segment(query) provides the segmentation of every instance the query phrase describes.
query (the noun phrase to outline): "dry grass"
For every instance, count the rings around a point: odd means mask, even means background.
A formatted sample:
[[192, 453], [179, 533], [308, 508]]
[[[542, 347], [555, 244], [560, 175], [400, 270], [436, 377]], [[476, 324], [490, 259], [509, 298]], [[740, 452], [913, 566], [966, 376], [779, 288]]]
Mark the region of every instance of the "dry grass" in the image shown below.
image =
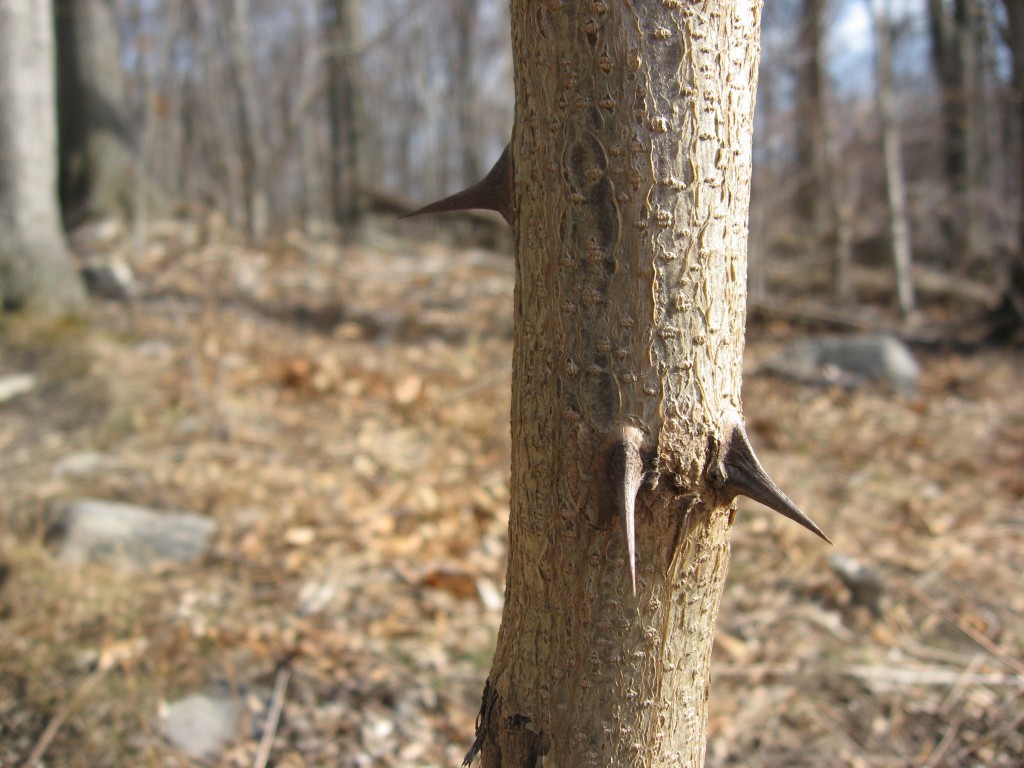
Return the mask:
[[[260, 743], [272, 703], [282, 708], [267, 765], [420, 766], [457, 765], [468, 746], [498, 622], [506, 543], [512, 262], [502, 255], [421, 247], [411, 254], [366, 247], [341, 251], [292, 238], [274, 252], [251, 251], [222, 235], [186, 251], [171, 237], [152, 248], [139, 268], [146, 296], [133, 307], [97, 303], [87, 326], [47, 332], [10, 323], [0, 333], [0, 373], [31, 370], [41, 379], [36, 391], [0, 408], [0, 765], [21, 765], [35, 752], [46, 766], [196, 766], [159, 738], [160, 703], [194, 691], [225, 687], [243, 704], [248, 717], [238, 740], [212, 765], [249, 765], [264, 759]], [[880, 391], [830, 392], [750, 375], [744, 399], [764, 460], [790, 494], [819, 520], [842, 550], [878, 570], [889, 587], [881, 617], [855, 604], [827, 564], [830, 551], [797, 527], [752, 505], [742, 505], [733, 539], [733, 563], [716, 646], [709, 764], [719, 766], [1014, 766], [1024, 764], [1024, 589], [1024, 397], [1020, 351], [992, 350], [975, 355], [926, 357], [921, 397], [907, 401]], [[202, 512], [219, 522], [216, 545], [201, 564], [128, 575], [97, 565], [71, 573], [57, 563], [43, 542], [52, 503], [86, 495]], [[790, 328], [752, 328], [749, 358], [764, 357]], [[100, 462], [80, 472], [65, 461], [95, 451]]]

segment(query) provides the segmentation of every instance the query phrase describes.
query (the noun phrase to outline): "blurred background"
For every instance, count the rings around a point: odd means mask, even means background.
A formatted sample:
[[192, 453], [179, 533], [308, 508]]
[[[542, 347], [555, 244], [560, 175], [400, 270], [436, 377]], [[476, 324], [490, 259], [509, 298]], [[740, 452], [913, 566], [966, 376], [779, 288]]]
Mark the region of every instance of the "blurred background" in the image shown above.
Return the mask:
[[[509, 139], [514, 114], [508, 6], [501, 0], [3, 0], [0, 20], [0, 338], [0, 766], [456, 766], [468, 749], [502, 609], [508, 519], [509, 401], [514, 269], [508, 227], [486, 211], [399, 222], [397, 216], [482, 178]], [[1024, 4], [1019, 0], [769, 0], [764, 9], [750, 224], [750, 310], [744, 400], [753, 440], [768, 470], [837, 543], [832, 549], [758, 505], [741, 501], [733, 538], [733, 563], [716, 637], [708, 760], [710, 766], [1024, 766], [1024, 359], [1024, 149]], [[19, 292], [18, 256], [34, 249], [49, 275], [68, 271], [46, 314]]]

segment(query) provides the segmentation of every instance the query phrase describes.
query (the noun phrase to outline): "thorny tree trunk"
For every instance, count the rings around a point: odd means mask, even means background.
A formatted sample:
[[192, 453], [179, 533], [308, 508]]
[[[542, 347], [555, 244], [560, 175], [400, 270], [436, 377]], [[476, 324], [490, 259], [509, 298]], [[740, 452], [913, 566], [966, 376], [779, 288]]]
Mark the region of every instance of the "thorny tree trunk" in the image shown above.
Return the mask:
[[[730, 503], [742, 485], [793, 518], [801, 515], [760, 470], [743, 435], [740, 391], [746, 291], [746, 245], [754, 93], [759, 53], [760, 0], [636, 0], [632, 3], [512, 0], [512, 32], [515, 63], [514, 193], [511, 211], [517, 258], [512, 420], [513, 462], [507, 601], [474, 746], [486, 768], [516, 766], [700, 766], [704, 758], [712, 634], [729, 561]], [[630, 571], [635, 500], [635, 591]]]
[[887, 195], [889, 205], [891, 246], [895, 267], [899, 308], [905, 318], [917, 308], [912, 278], [912, 257], [906, 200], [900, 133], [894, 112], [891, 57], [891, 28], [889, 18], [889, 3], [885, 0], [871, 0], [870, 8], [875, 28], [877, 97], [879, 115], [881, 124]]
[[20, 0], [14, 3], [0, 1], [0, 310], [17, 308], [56, 314], [72, 313], [82, 307], [85, 294], [68, 254], [61, 227], [57, 191], [57, 147], [53, 18], [50, 0]]

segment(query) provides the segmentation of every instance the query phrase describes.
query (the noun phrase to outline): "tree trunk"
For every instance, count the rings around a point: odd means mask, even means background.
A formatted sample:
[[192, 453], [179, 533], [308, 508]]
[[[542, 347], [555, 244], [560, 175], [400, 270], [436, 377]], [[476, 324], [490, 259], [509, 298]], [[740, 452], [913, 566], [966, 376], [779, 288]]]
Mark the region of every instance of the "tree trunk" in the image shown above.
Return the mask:
[[917, 308], [912, 278], [912, 254], [908, 219], [900, 134], [894, 111], [892, 81], [890, 8], [886, 0], [871, 0], [870, 9], [875, 27], [876, 49], [876, 80], [878, 109], [881, 126], [890, 227], [890, 240], [896, 275], [898, 304], [904, 317], [908, 317]]
[[826, 233], [828, 213], [826, 205], [828, 190], [826, 155], [826, 93], [827, 73], [824, 48], [824, 0], [802, 0], [798, 41], [800, 80], [797, 92], [798, 112], [795, 122], [798, 182], [796, 201], [797, 210], [803, 220], [812, 225], [812, 230], [819, 243]]
[[[1012, 59], [1012, 79], [1011, 83], [1012, 101], [1017, 111], [1018, 161], [1020, 170], [1018, 186], [1019, 200], [1024, 200], [1024, 4], [1019, 0], [1004, 0], [1007, 16], [1007, 39]], [[1018, 246], [1004, 277], [1003, 299], [994, 313], [996, 325], [993, 335], [999, 338], [1008, 337], [1024, 325], [1024, 213], [1020, 209], [1024, 206], [1018, 205]]]
[[477, 102], [476, 96], [475, 75], [477, 64], [473, 42], [478, 10], [478, 0], [462, 0], [453, 7], [454, 46], [451, 85], [452, 102], [457, 116], [458, 126], [456, 152], [461, 165], [460, 174], [462, 184], [468, 184], [478, 179], [484, 170], [481, 162], [479, 128], [475, 119], [474, 106]]
[[[479, 750], [483, 766], [700, 766], [705, 748], [710, 656], [716, 617], [728, 566], [732, 500], [742, 433], [740, 385], [746, 298], [746, 245], [754, 94], [759, 54], [760, 0], [589, 2], [511, 0], [516, 99], [512, 220], [517, 258], [512, 421], [512, 501], [507, 601], [470, 761]], [[635, 573], [631, 570], [635, 515]]]
[[84, 305], [84, 291], [71, 262], [61, 227], [57, 191], [57, 151], [53, 14], [50, 0], [20, 0], [0, 3], [0, 309], [25, 309], [51, 314], [72, 314]]
[[361, 29], [359, 0], [325, 0], [324, 7], [328, 76], [329, 121], [333, 156], [331, 164], [331, 187], [335, 222], [345, 230], [349, 230], [361, 221], [364, 207], [361, 193], [363, 160], [362, 151], [363, 126], [359, 66]]
[[981, 5], [975, 0], [955, 0], [950, 4], [942, 0], [928, 0], [928, 5], [933, 65], [939, 85], [942, 102], [943, 152], [946, 175], [952, 198], [943, 218], [943, 224], [950, 241], [953, 256], [971, 256], [983, 245], [978, 242], [984, 235], [979, 226], [978, 197], [983, 194], [985, 185], [985, 133], [983, 129], [983, 113], [979, 30], [982, 25], [979, 19]]
[[252, 41], [249, 4], [248, 0], [233, 0], [231, 6], [230, 45], [231, 67], [235, 88], [239, 149], [241, 157], [241, 182], [244, 199], [245, 224], [248, 237], [252, 240], [259, 241], [265, 239], [269, 230], [269, 214], [268, 181], [265, 171], [269, 154], [260, 112], [261, 101], [257, 90], [252, 51]]
[[109, 0], [56, 0], [55, 11], [57, 42], [61, 201], [66, 221], [70, 226], [87, 218], [113, 218], [128, 222], [134, 209], [134, 150], [125, 114], [125, 87], [114, 6]]

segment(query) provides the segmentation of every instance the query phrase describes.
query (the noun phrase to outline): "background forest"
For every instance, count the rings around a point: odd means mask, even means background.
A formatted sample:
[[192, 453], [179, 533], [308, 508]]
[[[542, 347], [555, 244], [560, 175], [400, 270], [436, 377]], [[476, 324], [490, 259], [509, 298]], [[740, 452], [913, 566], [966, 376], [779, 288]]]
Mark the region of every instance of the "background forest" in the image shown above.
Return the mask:
[[[297, 226], [310, 236], [347, 233], [367, 214], [435, 198], [482, 178], [511, 134], [512, 97], [507, 9], [499, 2], [472, 0], [432, 3], [358, 3], [353, 0], [200, 3], [147, 1], [96, 4], [61, 63], [64, 79], [103, 100], [103, 112], [86, 121], [65, 87], [63, 135], [107, 129], [132, 146], [135, 175], [151, 180], [170, 200], [201, 210], [221, 210], [231, 225], [258, 241]], [[905, 315], [914, 310], [919, 292], [927, 296], [1006, 288], [1020, 244], [1022, 73], [1024, 26], [1019, 3], [975, 0], [779, 0], [765, 6], [752, 224], [754, 298], [767, 299], [772, 272], [783, 262], [817, 275], [799, 284], [829, 303], [887, 291], [882, 278], [858, 270], [891, 263], [893, 294]], [[65, 183], [65, 211], [73, 220], [116, 202], [112, 191], [84, 209]], [[147, 215], [139, 183], [120, 193], [120, 205]]]
[[[508, 9], [502, 0], [53, 0], [0, 0], [0, 46], [13, 50], [19, 12], [52, 21], [50, 47], [32, 48], [52, 92], [55, 143], [29, 142], [50, 161], [18, 165], [12, 63], [0, 65], [0, 348], [0, 765], [430, 766], [459, 764], [468, 747], [501, 611], [507, 537], [512, 284], [511, 236], [499, 216], [478, 212], [405, 222], [396, 217], [482, 178], [510, 137], [513, 109]], [[730, 577], [716, 640], [708, 762], [714, 766], [1018, 766], [1024, 763], [1024, 391], [1024, 141], [1024, 4], [1019, 0], [767, 0], [764, 12], [750, 227], [750, 319], [744, 402], [766, 466], [837, 543], [833, 551], [752, 503], [739, 504]], [[66, 254], [71, 283], [45, 290], [62, 321], [42, 320], [17, 292], [17, 221], [36, 221], [49, 203], [55, 212], [45, 250]], [[866, 367], [820, 345], [837, 334], [860, 342], [886, 334]], [[12, 167], [54, 168], [18, 197]], [[91, 294], [83, 310], [78, 275]]]

